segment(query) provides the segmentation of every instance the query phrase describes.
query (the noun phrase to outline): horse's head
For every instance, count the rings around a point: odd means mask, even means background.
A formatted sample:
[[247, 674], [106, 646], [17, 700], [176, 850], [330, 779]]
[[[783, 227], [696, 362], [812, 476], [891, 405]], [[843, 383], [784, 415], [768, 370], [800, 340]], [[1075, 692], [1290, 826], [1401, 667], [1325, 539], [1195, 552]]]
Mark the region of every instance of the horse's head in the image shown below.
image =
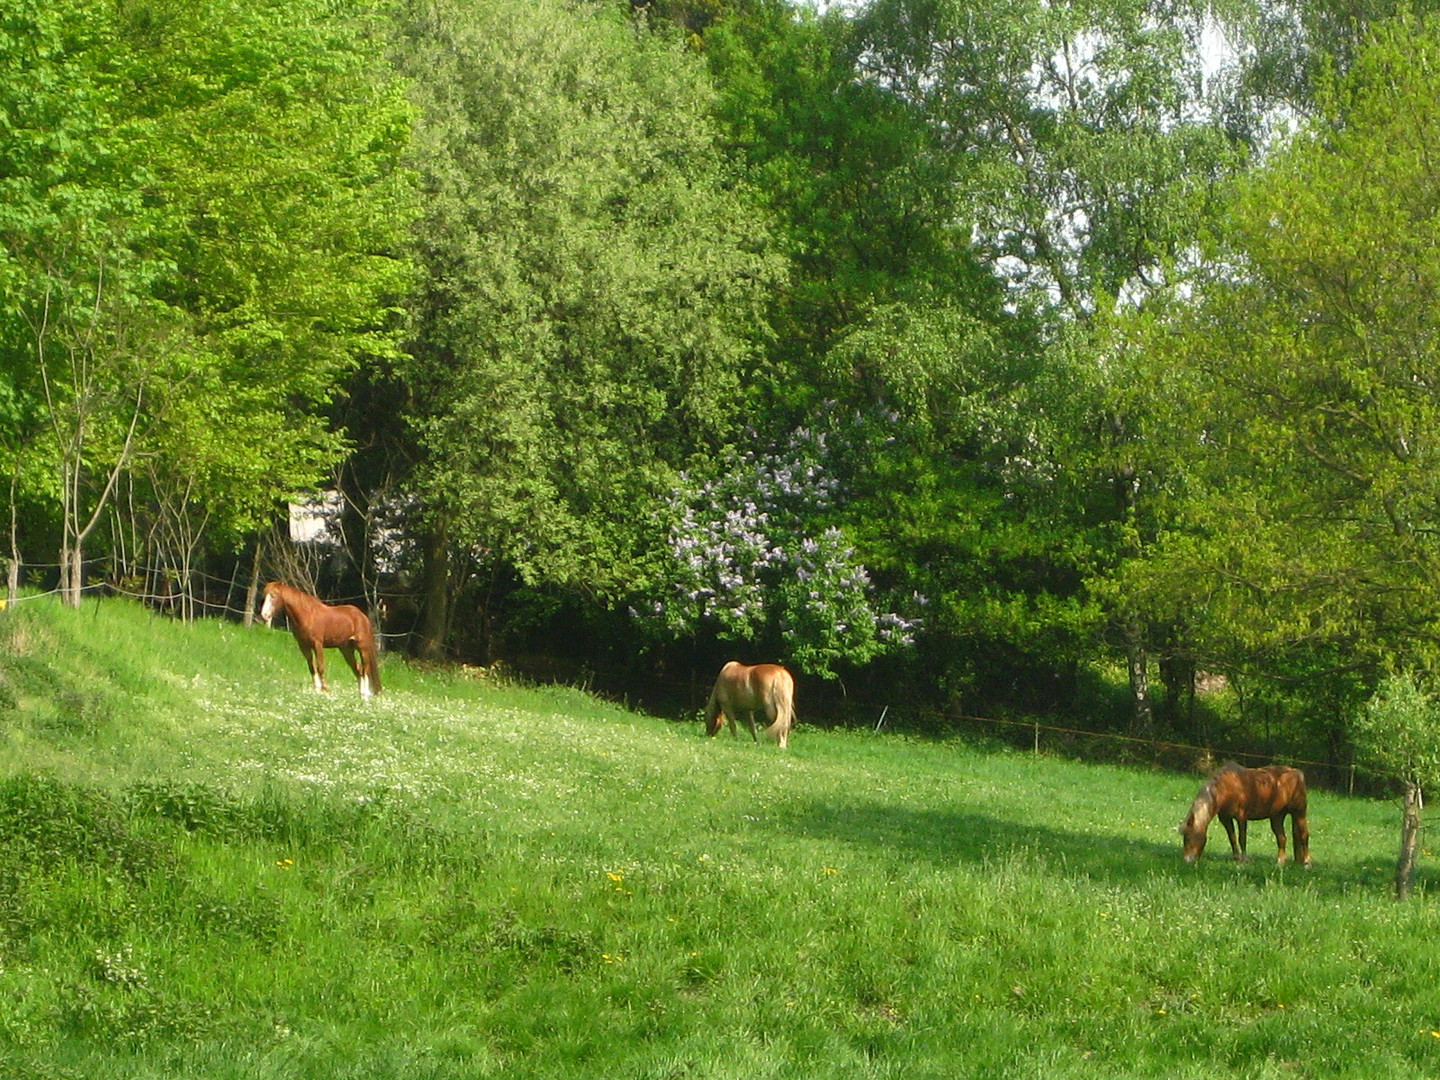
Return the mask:
[[1205, 846], [1208, 830], [1205, 826], [1197, 825], [1193, 812], [1178, 827], [1178, 832], [1183, 836], [1183, 858], [1186, 863], [1193, 863], [1198, 859]]
[[725, 722], [725, 715], [723, 710], [718, 709], [714, 711], [713, 715], [707, 714], [706, 719], [706, 733], [710, 736], [715, 736], [723, 729]]
[[274, 618], [283, 605], [277, 595], [278, 591], [277, 583], [271, 582], [265, 586], [263, 603], [261, 608], [260, 615], [268, 627], [272, 627]]
[[1177, 828], [1183, 838], [1183, 858], [1186, 863], [1194, 863], [1203, 851], [1206, 843], [1209, 825], [1214, 815], [1213, 788], [1208, 784], [1196, 798], [1185, 819]]

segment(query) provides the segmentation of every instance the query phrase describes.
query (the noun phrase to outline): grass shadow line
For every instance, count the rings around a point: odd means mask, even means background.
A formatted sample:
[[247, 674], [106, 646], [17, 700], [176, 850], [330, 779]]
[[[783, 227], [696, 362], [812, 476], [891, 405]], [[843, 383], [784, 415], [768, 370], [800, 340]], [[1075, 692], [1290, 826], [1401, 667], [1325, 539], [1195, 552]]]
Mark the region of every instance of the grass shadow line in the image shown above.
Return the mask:
[[[1179, 833], [1171, 844], [1106, 834], [1097, 826], [1095, 830], [1014, 821], [966, 808], [912, 808], [863, 799], [841, 801], [811, 799], [781, 826], [801, 837], [887, 851], [904, 861], [921, 860], [936, 865], [982, 865], [1020, 850], [1031, 852], [1071, 873], [1114, 884], [1134, 884], [1156, 874], [1179, 879], [1222, 872], [1252, 881], [1259, 888], [1281, 879], [1287, 885], [1312, 888], [1324, 895], [1340, 896], [1357, 889], [1367, 892], [1392, 888], [1393, 866], [1372, 859], [1354, 858], [1326, 861], [1323, 849], [1316, 854], [1317, 868], [1307, 871], [1290, 864], [1283, 868], [1276, 865], [1273, 839], [1265, 822], [1252, 823], [1248, 863], [1237, 864], [1231, 859], [1223, 832], [1211, 836], [1210, 844], [1200, 861], [1192, 865], [1183, 863]], [[1414, 887], [1419, 893], [1440, 891], [1440, 871], [1419, 870]]]

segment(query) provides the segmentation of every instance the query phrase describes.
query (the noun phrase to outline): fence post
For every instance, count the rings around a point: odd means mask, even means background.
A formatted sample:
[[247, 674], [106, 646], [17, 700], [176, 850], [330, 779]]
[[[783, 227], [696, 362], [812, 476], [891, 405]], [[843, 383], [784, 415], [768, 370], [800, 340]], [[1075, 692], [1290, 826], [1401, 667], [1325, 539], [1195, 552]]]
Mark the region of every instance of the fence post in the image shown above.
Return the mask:
[[1037, 720], [1034, 724], [1034, 739], [1033, 752], [1036, 757], [1039, 754], [1040, 726]]

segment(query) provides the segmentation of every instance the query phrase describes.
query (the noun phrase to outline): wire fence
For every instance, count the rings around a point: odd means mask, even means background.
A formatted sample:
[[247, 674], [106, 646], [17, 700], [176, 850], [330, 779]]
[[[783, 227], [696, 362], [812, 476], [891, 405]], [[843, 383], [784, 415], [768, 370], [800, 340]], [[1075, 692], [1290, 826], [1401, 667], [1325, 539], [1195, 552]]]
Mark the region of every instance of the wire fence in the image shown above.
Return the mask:
[[[258, 608], [244, 603], [249, 584], [237, 575], [227, 578], [196, 568], [184, 573], [172, 567], [129, 563], [123, 576], [88, 576], [81, 590], [82, 597], [123, 596], [153, 609], [175, 613], [188, 611], [194, 618], [222, 618], [237, 622], [258, 616]], [[0, 597], [0, 607], [7, 603], [19, 604], [64, 595], [64, 590], [56, 585], [44, 587], [26, 587], [24, 591]], [[28, 579], [57, 580], [61, 567], [56, 563], [25, 562], [23, 569]], [[325, 596], [326, 603], [357, 605], [368, 611], [373, 598], [360, 594]], [[387, 633], [377, 626], [377, 637], [384, 642], [399, 642], [410, 638], [410, 630]], [[386, 588], [385, 597], [390, 600], [414, 599], [414, 595]], [[165, 582], [160, 592], [150, 583]]]
[[[1020, 720], [901, 704], [864, 702], [847, 698], [843, 707], [815, 717], [815, 723], [871, 726], [859, 716], [876, 715], [873, 732], [908, 722], [920, 730], [952, 730], [959, 728], [1000, 736], [1010, 745], [1029, 749], [1036, 754], [1064, 751], [1081, 758], [1142, 760], [1201, 771], [1228, 759], [1244, 764], [1279, 763], [1322, 770], [1334, 786], [1343, 786], [1353, 793], [1357, 775], [1381, 781], [1382, 775], [1352, 761], [1325, 760], [1249, 749], [1227, 748], [1156, 737], [1099, 731], [1028, 719]], [[189, 595], [183, 598], [175, 568], [134, 565], [122, 579], [90, 580], [82, 590], [85, 597], [122, 596], [161, 611], [178, 611], [183, 601], [196, 618], [223, 618], [238, 622], [259, 612], [242, 604], [249, 585], [236, 575], [226, 579], [199, 569], [189, 571]], [[690, 712], [699, 708], [710, 687], [692, 678], [685, 683], [668, 679], [671, 687], [690, 700]], [[20, 604], [61, 596], [61, 588], [30, 588], [0, 600]], [[577, 681], [563, 674], [535, 681], [580, 682], [583, 689], [594, 690], [596, 672], [584, 667], [587, 674]], [[24, 570], [47, 578], [58, 576], [59, 564], [27, 563]], [[411, 630], [389, 632], [376, 628], [383, 647], [410, 639]], [[327, 602], [368, 606], [370, 598], [362, 595], [326, 597]], [[147, 581], [171, 581], [169, 591], [155, 592], [135, 584]], [[413, 594], [386, 590], [387, 599], [414, 599]], [[234, 603], [237, 591], [242, 599]]]

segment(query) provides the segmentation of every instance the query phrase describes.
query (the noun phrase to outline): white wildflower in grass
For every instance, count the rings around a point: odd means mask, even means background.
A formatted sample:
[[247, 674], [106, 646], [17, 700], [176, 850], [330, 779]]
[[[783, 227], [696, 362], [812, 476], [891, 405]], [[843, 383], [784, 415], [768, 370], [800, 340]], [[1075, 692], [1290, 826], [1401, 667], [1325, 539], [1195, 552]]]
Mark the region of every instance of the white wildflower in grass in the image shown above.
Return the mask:
[[[20, 708], [6, 712], [0, 863], [0, 1059], [18, 1075], [51, 1076], [63, 1051], [65, 1076], [174, 1075], [255, 1074], [557, 1077], [700, 1075], [950, 1076], [957, 1062], [982, 1061], [998, 1075], [1160, 1078], [1299, 1073], [1338, 1077], [1435, 1075], [1440, 1051], [1428, 941], [1440, 925], [1434, 906], [1390, 900], [1394, 807], [1315, 789], [1310, 810], [1330, 853], [1313, 871], [1209, 856], [1187, 868], [1172, 829], [1195, 790], [1194, 778], [865, 733], [804, 729], [788, 754], [740, 740], [705, 740], [698, 726], [630, 714], [573, 691], [533, 692], [454, 681], [389, 660], [386, 692], [367, 704], [342, 689], [315, 695], [287, 636], [171, 623], [106, 603], [79, 616], [55, 607], [54, 678], [59, 686], [101, 655], [115, 716], [92, 738], [47, 739]], [[285, 811], [273, 818], [188, 824], [120, 798], [138, 783], [233, 796], [227, 805]]]

